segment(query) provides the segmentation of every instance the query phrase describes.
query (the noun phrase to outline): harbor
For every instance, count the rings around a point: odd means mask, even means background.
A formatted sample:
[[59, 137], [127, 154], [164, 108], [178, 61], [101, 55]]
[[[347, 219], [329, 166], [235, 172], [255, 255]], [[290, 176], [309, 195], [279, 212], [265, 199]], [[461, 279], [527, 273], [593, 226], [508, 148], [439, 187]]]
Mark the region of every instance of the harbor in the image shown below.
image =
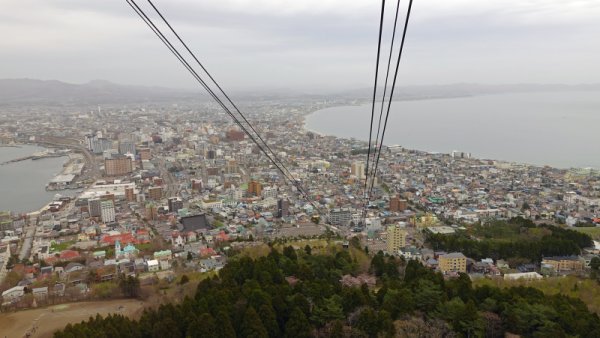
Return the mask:
[[46, 191], [57, 191], [71, 189], [78, 189], [83, 187], [83, 183], [75, 181], [77, 178], [81, 176], [85, 165], [85, 161], [83, 156], [75, 153], [69, 154], [69, 159], [63, 166], [63, 168], [60, 173], [50, 180], [50, 181], [46, 186]]
[[[77, 193], [75, 189], [78, 185], [77, 181], [81, 170], [81, 155], [60, 149], [56, 150], [29, 144], [21, 144], [8, 146], [4, 144], [0, 149], [0, 163], [11, 162], [5, 165], [0, 165], [0, 191], [3, 197], [0, 201], [1, 210], [9, 210], [17, 214], [26, 213], [43, 208], [53, 199], [56, 193], [65, 188], [70, 189], [62, 191], [61, 195], [71, 196]], [[75, 175], [71, 181], [69, 176], [60, 176], [71, 174]]]
[[53, 158], [67, 156], [70, 150], [59, 150], [47, 149], [47, 150], [39, 152], [34, 153], [34, 154], [13, 159], [6, 161], [0, 163], [0, 165], [6, 165], [19, 162], [30, 160], [39, 160], [49, 158]]

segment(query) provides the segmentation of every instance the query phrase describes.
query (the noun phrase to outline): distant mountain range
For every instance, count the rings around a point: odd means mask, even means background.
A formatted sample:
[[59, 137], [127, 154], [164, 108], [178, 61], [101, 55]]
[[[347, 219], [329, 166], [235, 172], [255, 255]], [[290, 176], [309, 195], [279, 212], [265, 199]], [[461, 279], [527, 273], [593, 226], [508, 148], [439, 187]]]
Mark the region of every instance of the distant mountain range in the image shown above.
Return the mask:
[[131, 86], [120, 85], [101, 80], [96, 80], [83, 84], [72, 84], [54, 80], [16, 79], [0, 79], [0, 105], [56, 105], [61, 106], [107, 104], [168, 101], [206, 97], [198, 92], [155, 87]]
[[[494, 94], [511, 93], [538, 92], [550, 92], [600, 90], [600, 84], [587, 84], [575, 85], [553, 84], [505, 84], [493, 85], [483, 84], [457, 83], [459, 84], [437, 85], [405, 86], [400, 86], [395, 89], [394, 99], [403, 100], [437, 98], [465, 97]], [[352, 91], [343, 92], [343, 96], [366, 98], [371, 99], [373, 90], [372, 88], [365, 88]], [[382, 95], [384, 88], [378, 88], [378, 95]]]
[[[54, 80], [16, 79], [0, 79], [0, 106], [30, 106], [34, 105], [67, 106], [110, 104], [177, 102], [192, 100], [206, 100], [210, 97], [200, 89], [194, 90], [174, 89], [155, 87], [121, 85], [101, 80], [96, 80], [83, 84], [72, 84]], [[498, 85], [468, 84], [458, 84], [419, 86], [401, 86], [396, 89], [395, 99], [405, 100], [472, 96], [504, 93], [554, 91], [591, 90], [600, 90], [600, 84], [574, 85], [551, 84], [547, 85], [533, 84], [516, 84]], [[330, 91], [322, 94], [309, 94], [297, 92], [280, 90], [269, 90], [247, 91], [235, 93], [235, 98], [254, 100], [258, 99], [297, 98], [302, 97], [319, 99], [328, 98], [370, 99], [373, 90], [369, 88], [334, 92]]]

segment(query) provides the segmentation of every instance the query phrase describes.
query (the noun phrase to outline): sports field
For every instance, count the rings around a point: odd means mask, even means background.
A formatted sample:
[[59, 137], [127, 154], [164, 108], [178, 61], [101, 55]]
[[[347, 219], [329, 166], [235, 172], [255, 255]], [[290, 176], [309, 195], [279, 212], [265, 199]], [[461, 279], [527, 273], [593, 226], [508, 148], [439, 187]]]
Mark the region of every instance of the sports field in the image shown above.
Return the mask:
[[52, 337], [53, 332], [64, 327], [69, 323], [77, 323], [97, 314], [106, 315], [110, 313], [118, 313], [129, 316], [135, 317], [140, 314], [144, 304], [140, 300], [124, 299], [120, 300], [72, 303], [56, 305], [43, 308], [0, 314], [0, 338], [41, 337]]

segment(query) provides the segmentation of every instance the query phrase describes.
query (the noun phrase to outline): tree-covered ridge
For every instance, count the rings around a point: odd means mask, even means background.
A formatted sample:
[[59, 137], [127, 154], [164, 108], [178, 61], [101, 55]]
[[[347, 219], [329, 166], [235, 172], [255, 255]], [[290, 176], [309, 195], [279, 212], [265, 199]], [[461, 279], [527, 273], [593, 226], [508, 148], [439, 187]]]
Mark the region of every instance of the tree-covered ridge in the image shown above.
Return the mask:
[[506, 222], [493, 222], [489, 224], [475, 226], [467, 232], [462, 232], [450, 235], [428, 234], [427, 241], [434, 250], [453, 251], [458, 251], [471, 258], [476, 259], [488, 258], [499, 259], [520, 259], [531, 262], [540, 262], [543, 256], [560, 256], [579, 255], [583, 248], [593, 246], [593, 241], [589, 235], [555, 226], [543, 224], [538, 226], [529, 220], [516, 218]]
[[70, 337], [310, 337], [400, 337], [424, 336], [453, 337], [457, 336], [484, 337], [502, 337], [505, 331], [532, 337], [558, 337], [571, 336], [600, 337], [600, 320], [596, 314], [591, 314], [580, 300], [562, 296], [548, 296], [535, 289], [523, 287], [504, 289], [487, 286], [473, 289], [468, 275], [461, 275], [458, 279], [447, 280], [415, 261], [405, 262], [378, 254], [373, 259], [371, 270], [379, 276], [377, 287], [350, 287], [342, 285], [340, 278], [347, 273], [358, 273], [356, 264], [346, 250], [339, 250], [331, 255], [317, 255], [287, 247], [282, 254], [274, 250], [267, 256], [254, 260], [246, 257], [231, 261], [218, 276], [200, 283], [194, 298], [189, 298], [177, 305], [169, 304], [145, 312], [137, 322], [121, 316], [97, 317], [82, 323], [68, 326], [62, 331], [55, 334], [55, 338]]

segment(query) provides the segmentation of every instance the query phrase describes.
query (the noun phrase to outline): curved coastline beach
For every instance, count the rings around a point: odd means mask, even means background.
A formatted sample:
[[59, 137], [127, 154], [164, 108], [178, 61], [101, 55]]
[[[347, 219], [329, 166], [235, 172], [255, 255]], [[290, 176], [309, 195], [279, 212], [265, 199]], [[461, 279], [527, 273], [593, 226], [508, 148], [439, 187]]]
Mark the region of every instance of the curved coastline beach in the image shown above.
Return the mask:
[[[596, 91], [575, 91], [569, 92], [498, 94], [481, 96], [428, 100], [394, 101], [390, 114], [385, 140], [385, 145], [398, 144], [406, 148], [435, 153], [450, 153], [455, 150], [470, 153], [473, 157], [541, 166], [547, 165], [558, 168], [589, 168], [600, 169], [600, 141], [597, 137], [597, 127], [600, 123], [600, 93]], [[305, 116], [304, 129], [321, 134], [367, 141], [371, 106], [367, 104], [360, 106], [343, 106], [321, 109]], [[344, 128], [339, 128], [342, 120]]]
[[[0, 165], [0, 210], [11, 211], [14, 213], [29, 213], [36, 212], [46, 207], [52, 200], [57, 192], [52, 192], [46, 191], [45, 186], [53, 177], [61, 172], [64, 164], [68, 161], [68, 157], [54, 157], [37, 160], [33, 160], [29, 159], [17, 162]], [[30, 156], [35, 153], [44, 151], [46, 148], [33, 145], [22, 144], [17, 146], [5, 147], [0, 147], [0, 162], [10, 161], [18, 158]]]

